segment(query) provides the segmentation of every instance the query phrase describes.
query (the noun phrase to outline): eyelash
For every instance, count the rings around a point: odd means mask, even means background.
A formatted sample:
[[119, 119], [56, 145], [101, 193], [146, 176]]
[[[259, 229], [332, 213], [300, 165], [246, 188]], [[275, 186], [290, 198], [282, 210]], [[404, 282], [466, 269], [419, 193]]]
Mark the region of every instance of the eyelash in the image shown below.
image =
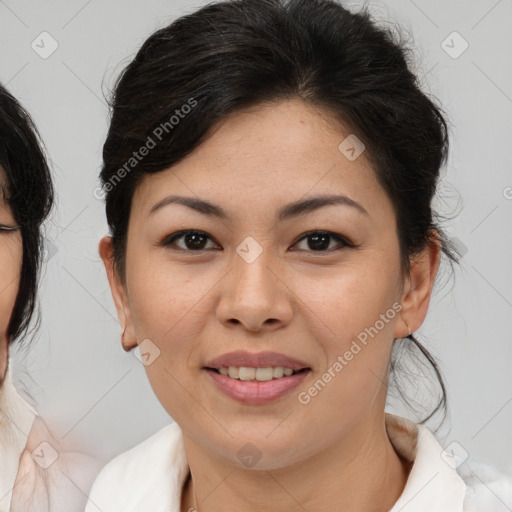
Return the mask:
[[17, 231], [19, 228], [16, 226], [9, 226], [1, 225], [0, 223], [0, 233], [5, 232], [5, 233]]
[[[320, 253], [331, 253], [346, 248], [355, 248], [354, 244], [344, 237], [332, 232], [320, 230], [315, 230], [304, 233], [294, 244], [294, 245], [316, 234], [324, 235], [334, 239], [341, 243], [343, 246], [335, 250], [331, 249], [315, 251], [311, 250], [307, 250], [307, 252]], [[158, 245], [168, 248], [173, 245], [175, 241], [180, 239], [189, 234], [195, 234], [204, 235], [214, 241], [206, 232], [198, 230], [181, 230], [164, 238]], [[202, 253], [208, 249], [192, 250], [174, 247], [173, 250], [183, 251], [185, 252]]]

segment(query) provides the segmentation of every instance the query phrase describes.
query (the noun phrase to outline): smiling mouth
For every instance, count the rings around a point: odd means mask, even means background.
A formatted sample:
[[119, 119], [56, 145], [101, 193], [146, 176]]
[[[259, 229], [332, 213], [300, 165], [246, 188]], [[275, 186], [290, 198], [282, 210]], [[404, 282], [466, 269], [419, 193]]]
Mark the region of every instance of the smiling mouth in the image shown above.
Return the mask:
[[253, 367], [237, 367], [231, 366], [229, 367], [213, 368], [209, 367], [205, 367], [205, 369], [230, 378], [235, 380], [248, 381], [256, 381], [263, 382], [272, 380], [283, 379], [297, 374], [306, 372], [310, 370], [310, 368], [303, 368], [298, 370], [282, 367], [261, 367], [257, 368]]
[[229, 397], [243, 404], [253, 406], [263, 406], [284, 398], [307, 378], [312, 371], [310, 367], [295, 369], [283, 367], [237, 367], [232, 366], [216, 368], [203, 367], [208, 377], [212, 379], [217, 389]]

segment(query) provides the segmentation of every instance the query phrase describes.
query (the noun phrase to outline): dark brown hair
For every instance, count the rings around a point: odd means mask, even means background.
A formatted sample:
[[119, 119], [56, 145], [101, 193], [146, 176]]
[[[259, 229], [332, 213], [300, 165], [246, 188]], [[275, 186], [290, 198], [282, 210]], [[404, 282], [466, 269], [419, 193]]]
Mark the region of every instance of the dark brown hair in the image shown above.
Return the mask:
[[21, 337], [27, 330], [34, 313], [36, 301], [37, 282], [41, 264], [41, 256], [43, 241], [40, 230], [42, 223], [49, 213], [53, 203], [54, 193], [49, 169], [38, 132], [30, 116], [20, 103], [0, 84], [0, 164], [7, 176], [7, 186], [4, 195], [21, 233], [23, 250], [23, 257], [19, 288], [12, 314], [9, 322], [7, 334], [10, 341]]

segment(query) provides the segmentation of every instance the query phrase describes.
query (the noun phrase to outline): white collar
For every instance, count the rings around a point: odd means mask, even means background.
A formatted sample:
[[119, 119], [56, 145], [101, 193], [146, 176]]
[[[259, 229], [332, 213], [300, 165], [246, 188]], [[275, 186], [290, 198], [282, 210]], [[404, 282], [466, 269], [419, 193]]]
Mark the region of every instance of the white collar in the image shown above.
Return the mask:
[[26, 402], [16, 389], [12, 379], [11, 373], [8, 368], [3, 384], [0, 388], [0, 512], [8, 512], [10, 504], [12, 491], [18, 470], [19, 459], [26, 445], [28, 436], [33, 422], [37, 414], [31, 405]]
[[427, 512], [438, 511], [462, 512], [466, 490], [466, 484], [453, 465], [451, 465], [442, 457], [443, 449], [435, 438], [431, 431], [423, 425], [415, 423], [405, 418], [386, 413], [386, 428], [391, 442], [398, 453], [408, 461], [414, 462], [404, 489], [401, 495], [390, 512]]

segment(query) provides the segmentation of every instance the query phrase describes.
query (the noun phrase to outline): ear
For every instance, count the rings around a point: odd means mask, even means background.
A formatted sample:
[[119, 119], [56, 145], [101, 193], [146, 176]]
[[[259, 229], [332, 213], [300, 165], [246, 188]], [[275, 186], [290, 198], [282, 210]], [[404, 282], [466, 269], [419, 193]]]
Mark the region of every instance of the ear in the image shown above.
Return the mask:
[[441, 248], [441, 243], [437, 231], [434, 231], [426, 248], [418, 255], [411, 259], [411, 267], [409, 275], [405, 278], [405, 283], [401, 301], [402, 309], [400, 313], [400, 317], [395, 326], [395, 330], [394, 334], [395, 338], [405, 338], [409, 333], [409, 328], [411, 333], [415, 331], [422, 325], [427, 313], [431, 295], [440, 262]]
[[104, 264], [118, 316], [122, 332], [122, 345], [125, 351], [129, 351], [137, 346], [137, 341], [134, 328], [128, 299], [125, 285], [119, 275], [115, 266], [112, 239], [110, 236], [104, 236], [99, 243], [99, 253]]

